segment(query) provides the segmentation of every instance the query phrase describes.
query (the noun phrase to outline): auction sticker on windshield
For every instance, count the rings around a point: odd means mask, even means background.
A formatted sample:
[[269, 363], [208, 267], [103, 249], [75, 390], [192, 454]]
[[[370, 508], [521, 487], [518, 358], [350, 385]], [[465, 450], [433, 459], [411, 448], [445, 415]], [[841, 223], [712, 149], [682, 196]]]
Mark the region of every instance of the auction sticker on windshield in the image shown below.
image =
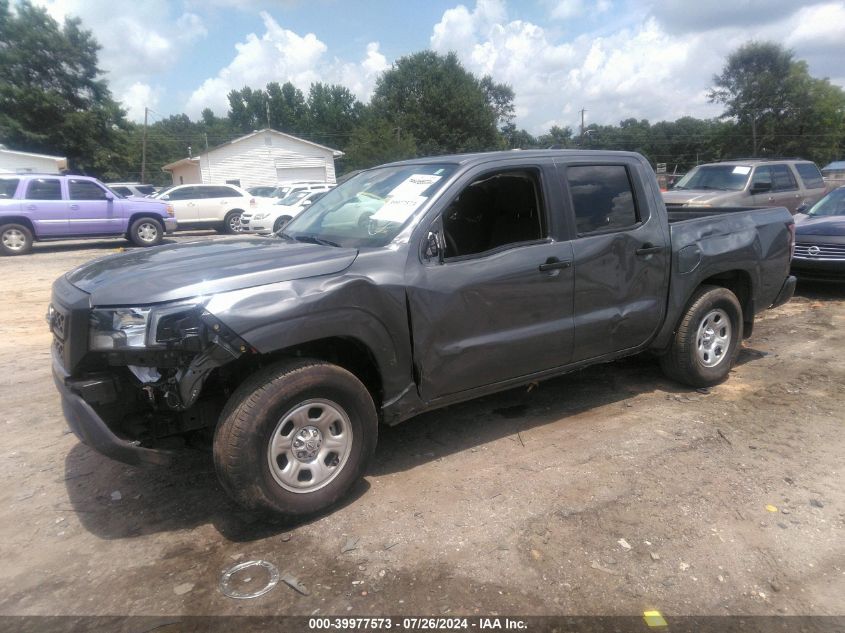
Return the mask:
[[412, 174], [387, 194], [385, 203], [370, 219], [378, 221], [404, 223], [428, 198], [420, 194], [439, 180], [442, 176], [423, 174]]
[[747, 166], [737, 166], [733, 169], [732, 173], [736, 174], [747, 175], [751, 170], [751, 168]]

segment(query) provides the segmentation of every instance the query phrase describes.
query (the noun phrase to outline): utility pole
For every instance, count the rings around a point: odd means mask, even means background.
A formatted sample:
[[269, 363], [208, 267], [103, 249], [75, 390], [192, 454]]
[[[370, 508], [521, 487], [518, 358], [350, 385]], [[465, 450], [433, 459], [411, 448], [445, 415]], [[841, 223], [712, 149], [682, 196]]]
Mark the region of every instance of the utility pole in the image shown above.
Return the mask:
[[586, 111], [583, 107], [580, 111], [581, 115], [580, 141], [580, 143], [582, 149], [584, 144], [585, 128], [585, 118], [584, 116]]
[[[211, 182], [211, 166], [209, 154], [209, 149], [207, 133], [204, 133], [205, 145], [205, 151], [206, 161], [208, 172], [208, 182]], [[202, 174], [201, 158], [200, 156], [200, 169]]]
[[147, 131], [148, 115], [148, 109], [145, 105], [144, 120], [143, 130], [142, 145], [142, 156], [141, 175], [140, 180], [141, 184], [145, 184], [146, 156]]

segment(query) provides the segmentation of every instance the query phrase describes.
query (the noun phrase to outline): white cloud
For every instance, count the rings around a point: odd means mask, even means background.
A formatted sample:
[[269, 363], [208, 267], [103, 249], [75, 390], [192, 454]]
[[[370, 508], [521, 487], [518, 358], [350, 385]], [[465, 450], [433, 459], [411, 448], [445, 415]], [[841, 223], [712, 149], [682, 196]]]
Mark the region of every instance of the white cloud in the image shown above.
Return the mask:
[[[554, 124], [578, 128], [581, 108], [587, 109], [587, 122], [616, 123], [627, 118], [646, 118], [651, 121], [672, 120], [683, 116], [716, 117], [722, 109], [706, 100], [713, 74], [719, 73], [728, 54], [751, 39], [770, 39], [795, 48], [797, 58], [809, 60], [811, 73], [841, 78], [845, 73], [837, 62], [845, 57], [845, 6], [840, 2], [821, 3], [814, 1], [785, 4], [777, 20], [759, 19], [760, 0], [738, 0], [738, 14], [744, 18], [723, 25], [724, 4], [704, 0], [688, 10], [696, 16], [691, 22], [682, 16], [682, 9], [690, 4], [676, 0], [654, 6], [653, 15], [646, 10], [642, 19], [627, 19], [625, 28], [610, 29], [601, 24], [602, 31], [566, 38], [532, 22], [508, 19], [503, 2], [479, 1], [473, 10], [461, 5], [445, 11], [430, 38], [431, 47], [441, 54], [454, 49], [467, 68], [477, 74], [491, 74], [495, 81], [508, 83], [514, 88], [517, 124], [537, 134]], [[568, 19], [610, 8], [609, 0], [588, 4], [586, 0], [561, 0], [549, 5], [550, 17]], [[658, 17], [668, 5], [672, 20]], [[700, 23], [697, 29], [690, 27], [696, 18]]]
[[139, 122], [144, 120], [145, 106], [153, 110], [158, 106], [160, 95], [160, 89], [154, 88], [148, 84], [140, 82], [136, 82], [131, 85], [121, 94], [115, 95], [121, 102], [123, 106], [127, 111], [127, 117], [131, 120]]
[[[140, 97], [139, 85], [148, 85], [154, 76], [169, 69], [185, 51], [184, 46], [206, 36], [207, 30], [202, 18], [194, 13], [173, 12], [173, 5], [165, 0], [36, 0], [37, 4], [46, 8], [49, 13], [61, 23], [67, 15], [81, 18], [83, 27], [92, 31], [101, 48], [99, 52], [99, 65], [105, 71], [111, 89], [118, 99]], [[137, 103], [123, 103], [133, 113], [137, 113]]]
[[233, 89], [239, 89], [243, 87], [262, 88], [271, 81], [283, 83], [288, 81], [307, 93], [311, 83], [319, 82], [338, 83], [346, 86], [361, 99], [366, 100], [370, 94], [377, 76], [389, 66], [376, 41], [368, 43], [363, 59], [356, 63], [336, 59], [326, 60], [327, 45], [311, 33], [302, 36], [281, 26], [267, 12], [260, 12], [265, 31], [262, 36], [253, 33], [246, 35], [246, 41], [236, 44], [236, 53], [232, 61], [215, 76], [207, 79], [191, 94], [185, 106], [186, 113], [195, 118], [204, 108], [209, 107], [221, 116], [228, 110], [227, 94]]

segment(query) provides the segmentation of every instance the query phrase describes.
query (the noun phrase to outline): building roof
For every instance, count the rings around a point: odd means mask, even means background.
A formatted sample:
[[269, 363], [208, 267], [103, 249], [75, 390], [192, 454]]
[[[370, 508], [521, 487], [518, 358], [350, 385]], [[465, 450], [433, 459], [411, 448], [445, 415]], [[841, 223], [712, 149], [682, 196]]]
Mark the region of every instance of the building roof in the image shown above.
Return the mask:
[[0, 145], [0, 152], [7, 154], [11, 154], [26, 157], [49, 159], [56, 161], [58, 163], [66, 163], [67, 161], [66, 157], [26, 152], [9, 149], [2, 145]]
[[160, 168], [164, 171], [171, 171], [176, 168], [190, 164], [199, 165], [199, 157], [187, 157], [165, 165]]
[[263, 129], [254, 131], [250, 133], [209, 149], [206, 153], [210, 153], [223, 147], [237, 143], [257, 135], [268, 132], [275, 134], [321, 149], [332, 152], [332, 154], [335, 158], [345, 155], [339, 150], [333, 149], [305, 139], [270, 128]]

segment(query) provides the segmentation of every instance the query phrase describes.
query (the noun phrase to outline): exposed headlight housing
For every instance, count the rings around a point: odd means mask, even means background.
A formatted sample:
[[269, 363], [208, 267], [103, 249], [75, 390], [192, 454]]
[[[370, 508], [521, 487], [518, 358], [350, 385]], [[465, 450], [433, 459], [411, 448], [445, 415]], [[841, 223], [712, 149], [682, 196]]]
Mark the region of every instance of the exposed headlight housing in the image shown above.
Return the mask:
[[96, 309], [92, 310], [89, 322], [89, 348], [93, 351], [109, 351], [167, 347], [175, 344], [180, 346], [190, 340], [198, 341], [202, 323], [201, 319], [203, 303], [193, 301], [152, 307], [129, 307]]

